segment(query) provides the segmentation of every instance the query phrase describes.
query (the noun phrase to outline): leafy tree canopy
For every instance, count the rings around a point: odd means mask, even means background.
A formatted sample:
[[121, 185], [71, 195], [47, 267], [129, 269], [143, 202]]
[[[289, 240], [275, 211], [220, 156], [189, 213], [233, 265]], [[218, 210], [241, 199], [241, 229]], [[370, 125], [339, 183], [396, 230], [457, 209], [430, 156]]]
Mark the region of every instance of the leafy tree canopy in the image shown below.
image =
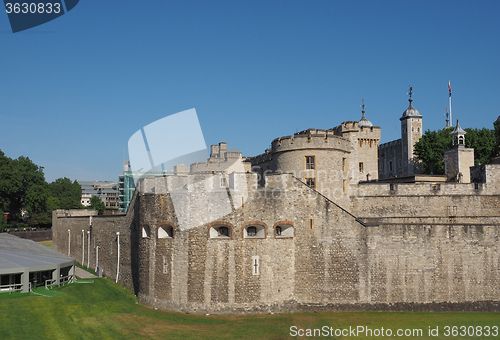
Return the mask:
[[4, 213], [1, 209], [0, 211], [0, 232], [3, 232], [7, 224], [7, 219], [4, 215]]
[[103, 201], [98, 197], [100, 196], [92, 196], [90, 200], [90, 207], [93, 209], [97, 210], [98, 214], [101, 215], [102, 215], [105, 209], [105, 205]]
[[[414, 151], [414, 155], [422, 162], [423, 168], [423, 173], [440, 175], [444, 174], [444, 152], [452, 147], [452, 138], [450, 134], [454, 128], [449, 128], [444, 130], [433, 131], [427, 130], [420, 140], [415, 144]], [[480, 129], [474, 129], [466, 128], [465, 145], [468, 148], [474, 148], [475, 165], [491, 163], [491, 159], [495, 153], [495, 132], [486, 128]]]
[[80, 184], [76, 180], [73, 182], [68, 178], [59, 178], [54, 181], [48, 185], [51, 197], [56, 199], [57, 201], [51, 199], [51, 207], [57, 206], [55, 209], [78, 209], [83, 208], [81, 201], [82, 190]]
[[494, 126], [496, 141], [496, 146], [495, 155], [499, 155], [500, 151], [500, 115], [497, 120], [494, 122]]
[[45, 211], [48, 192], [47, 184], [44, 177], [43, 168], [36, 165], [27, 157], [21, 156], [17, 159], [11, 159], [0, 151], [0, 209], [4, 211], [9, 211], [12, 217], [21, 217], [21, 211], [25, 211], [30, 215]]
[[468, 133], [465, 136], [465, 146], [469, 148], [474, 148], [475, 165], [483, 164], [487, 164], [491, 163], [491, 159], [495, 154], [495, 132], [492, 130], [484, 128], [482, 129], [473, 129], [467, 128], [464, 130]]

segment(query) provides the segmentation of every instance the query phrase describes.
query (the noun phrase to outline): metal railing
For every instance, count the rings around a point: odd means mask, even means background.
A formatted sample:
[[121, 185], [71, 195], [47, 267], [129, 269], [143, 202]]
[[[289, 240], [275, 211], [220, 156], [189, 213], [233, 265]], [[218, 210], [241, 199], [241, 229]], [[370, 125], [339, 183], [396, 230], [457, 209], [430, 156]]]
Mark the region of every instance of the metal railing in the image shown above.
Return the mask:
[[68, 284], [76, 282], [76, 276], [74, 275], [67, 275], [69, 276], [64, 276], [60, 278], [59, 284], [56, 283], [57, 280], [55, 279], [50, 279], [45, 281], [45, 289], [48, 290], [52, 288], [56, 285], [59, 287], [63, 286], [66, 284]]
[[8, 285], [0, 285], [0, 292], [7, 292], [7, 291], [11, 294], [12, 292], [21, 291], [23, 285], [21, 284], [12, 284]]

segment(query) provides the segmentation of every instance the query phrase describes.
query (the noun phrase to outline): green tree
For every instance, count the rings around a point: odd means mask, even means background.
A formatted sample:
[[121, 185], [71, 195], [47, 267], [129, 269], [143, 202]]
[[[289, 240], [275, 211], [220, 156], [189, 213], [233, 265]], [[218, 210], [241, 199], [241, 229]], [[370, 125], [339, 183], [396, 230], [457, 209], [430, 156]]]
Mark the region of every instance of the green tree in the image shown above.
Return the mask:
[[6, 157], [4, 153], [0, 149], [0, 210], [10, 212], [11, 202], [11, 198], [13, 190], [11, 182], [12, 174], [12, 159]]
[[[452, 147], [452, 138], [450, 134], [454, 128], [449, 128], [445, 130], [432, 131], [427, 130], [420, 140], [415, 144], [414, 151], [414, 155], [422, 162], [423, 168], [423, 173], [440, 175], [444, 174], [444, 152]], [[494, 155], [495, 151], [495, 136], [494, 131], [485, 128], [481, 129], [473, 129], [467, 128], [465, 138], [465, 147], [470, 148], [474, 148], [475, 165], [491, 163], [491, 159]]]
[[[81, 204], [81, 200], [82, 190], [80, 184], [76, 180], [73, 182], [68, 178], [59, 178], [54, 181], [48, 185], [51, 197], [56, 198], [58, 202], [56, 209], [84, 209], [83, 205]], [[55, 204], [55, 201], [50, 202]]]
[[105, 205], [103, 201], [97, 196], [92, 196], [90, 200], [90, 207], [93, 209], [97, 210], [98, 214], [98, 215], [102, 215], [105, 209]]
[[494, 128], [495, 132], [496, 142], [495, 156], [499, 155], [500, 153], [500, 115], [497, 120], [494, 123]]
[[491, 163], [491, 159], [495, 154], [495, 132], [492, 130], [484, 128], [482, 129], [473, 129], [467, 128], [464, 130], [468, 133], [465, 136], [465, 146], [468, 148], [474, 148], [475, 165], [483, 164], [487, 164]]
[[1, 209], [0, 212], [0, 232], [3, 232], [5, 229], [7, 225], [7, 218], [5, 216], [3, 211]]
[[35, 213], [30, 217], [29, 221], [31, 225], [34, 225], [46, 228], [51, 226], [52, 222], [52, 216], [50, 211], [46, 211], [44, 212]]
[[11, 216], [18, 218], [21, 216], [21, 212], [24, 211], [31, 215], [45, 211], [45, 206], [48, 195], [47, 184], [44, 177], [43, 168], [36, 165], [27, 157], [21, 156], [17, 159], [12, 160], [0, 151], [0, 209], [10, 212]]
[[422, 162], [423, 168], [423, 173], [430, 174], [440, 175], [444, 174], [444, 151], [450, 149], [452, 145], [452, 138], [450, 134], [453, 130], [453, 128], [449, 128], [444, 130], [433, 131], [427, 130], [420, 140], [414, 145], [414, 155]]

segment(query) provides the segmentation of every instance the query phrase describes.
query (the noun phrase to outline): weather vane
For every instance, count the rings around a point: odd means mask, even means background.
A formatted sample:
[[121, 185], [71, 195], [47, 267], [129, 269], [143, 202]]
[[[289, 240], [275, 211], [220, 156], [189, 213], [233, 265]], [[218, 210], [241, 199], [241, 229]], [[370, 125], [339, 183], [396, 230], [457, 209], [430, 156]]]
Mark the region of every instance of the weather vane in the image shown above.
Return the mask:
[[410, 99], [409, 99], [411, 102], [412, 98], [412, 94], [413, 94], [412, 90], [412, 86], [410, 84], [409, 88], [409, 92], [407, 94], [409, 95]]
[[362, 109], [362, 112], [365, 113], [365, 108], [364, 99], [362, 99], [363, 104], [359, 107], [362, 107], [363, 111]]

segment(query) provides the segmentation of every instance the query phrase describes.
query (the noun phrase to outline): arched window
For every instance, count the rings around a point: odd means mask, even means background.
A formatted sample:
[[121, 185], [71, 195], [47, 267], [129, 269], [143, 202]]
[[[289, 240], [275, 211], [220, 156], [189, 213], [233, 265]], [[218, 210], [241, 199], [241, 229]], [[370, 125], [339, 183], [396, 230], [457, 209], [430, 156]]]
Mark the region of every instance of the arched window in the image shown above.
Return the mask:
[[150, 236], [150, 228], [148, 224], [144, 224], [142, 228], [142, 238], [147, 238], [145, 237], [149, 238]]
[[276, 223], [274, 228], [274, 232], [275, 238], [293, 238], [295, 235], [294, 227], [292, 222], [286, 221], [281, 221], [277, 223]]
[[250, 236], [256, 236], [257, 234], [257, 228], [255, 226], [251, 226], [247, 228], [247, 235]]
[[172, 239], [174, 236], [174, 230], [172, 226], [167, 224], [163, 224], [158, 227], [158, 238], [161, 239], [163, 238], [168, 239]]
[[243, 229], [243, 238], [257, 238], [261, 239], [266, 237], [266, 228], [263, 222], [249, 222]]
[[209, 225], [209, 237], [212, 239], [231, 239], [232, 237], [232, 227], [229, 223], [225, 222], [214, 222]]
[[229, 228], [227, 227], [222, 226], [217, 229], [217, 236], [220, 237], [229, 237]]

